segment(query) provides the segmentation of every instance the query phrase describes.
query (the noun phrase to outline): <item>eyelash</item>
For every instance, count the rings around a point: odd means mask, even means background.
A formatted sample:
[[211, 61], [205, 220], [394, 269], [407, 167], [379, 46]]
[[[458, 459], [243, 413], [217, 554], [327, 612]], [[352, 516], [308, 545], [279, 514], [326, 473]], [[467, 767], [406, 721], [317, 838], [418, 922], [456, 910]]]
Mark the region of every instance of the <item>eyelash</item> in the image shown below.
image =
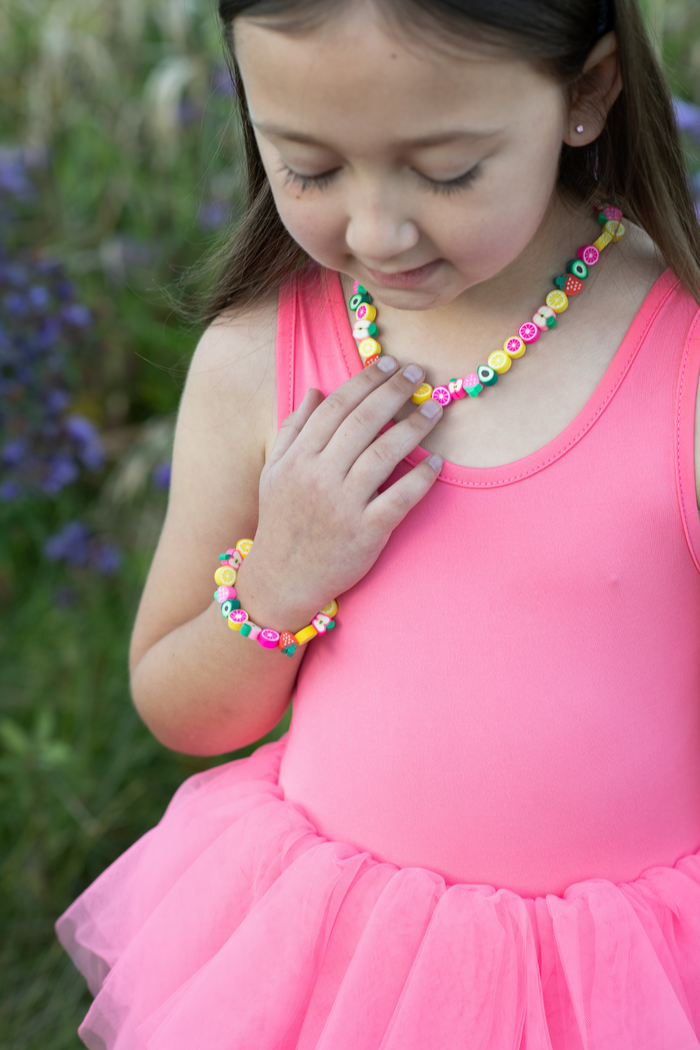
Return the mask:
[[[443, 182], [433, 180], [417, 172], [415, 173], [436, 194], [449, 195], [467, 187], [473, 182], [480, 172], [480, 165], [476, 166], [457, 178]], [[279, 170], [285, 174], [285, 185], [296, 184], [302, 191], [312, 188], [321, 189], [327, 186], [337, 172], [331, 171], [315, 176], [303, 176], [295, 172], [284, 164]]]

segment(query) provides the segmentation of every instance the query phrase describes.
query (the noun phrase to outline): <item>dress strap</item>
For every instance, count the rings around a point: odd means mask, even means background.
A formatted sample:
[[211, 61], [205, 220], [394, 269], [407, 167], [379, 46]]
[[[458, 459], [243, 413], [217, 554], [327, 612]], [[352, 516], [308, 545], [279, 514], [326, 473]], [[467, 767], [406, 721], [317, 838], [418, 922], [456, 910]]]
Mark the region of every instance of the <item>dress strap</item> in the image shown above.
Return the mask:
[[310, 263], [291, 275], [281, 286], [279, 300], [277, 336], [277, 406], [278, 426], [299, 404], [309, 387], [317, 388], [327, 395], [362, 368], [350, 334], [338, 273]]
[[694, 457], [695, 435], [695, 412], [698, 382], [700, 371], [700, 309], [693, 318], [688, 333], [681, 362], [678, 385], [677, 404], [676, 447], [677, 487], [682, 522], [688, 546], [696, 567], [700, 572], [700, 518], [697, 506]]

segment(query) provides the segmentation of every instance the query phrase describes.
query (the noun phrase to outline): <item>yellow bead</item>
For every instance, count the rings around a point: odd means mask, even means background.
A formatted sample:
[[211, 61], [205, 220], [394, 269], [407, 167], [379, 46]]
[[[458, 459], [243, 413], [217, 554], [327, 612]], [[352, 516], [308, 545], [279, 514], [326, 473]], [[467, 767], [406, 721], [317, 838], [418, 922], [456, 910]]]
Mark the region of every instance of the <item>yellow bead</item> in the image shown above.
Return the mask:
[[359, 343], [358, 348], [359, 353], [363, 360], [377, 354], [381, 354], [381, 346], [377, 341], [372, 338], [366, 338]]
[[432, 386], [426, 383], [422, 383], [410, 399], [415, 403], [420, 404], [427, 400], [431, 397], [433, 390]]
[[337, 601], [333, 600], [320, 611], [321, 613], [328, 616], [332, 618], [337, 614], [338, 610], [338, 606]]
[[253, 540], [249, 539], [242, 539], [236, 544], [236, 548], [241, 554], [245, 559], [251, 550], [253, 545]]
[[547, 306], [551, 308], [557, 314], [564, 312], [568, 306], [568, 298], [566, 294], [560, 290], [555, 290], [548, 294], [545, 301]]
[[625, 234], [625, 228], [622, 222], [615, 220], [610, 220], [604, 225], [604, 230], [608, 232], [614, 242], [618, 242]]
[[357, 308], [356, 315], [358, 321], [363, 321], [370, 322], [374, 321], [377, 315], [376, 307], [368, 303], [363, 303]]
[[600, 236], [593, 242], [593, 246], [600, 252], [613, 240], [612, 235], [607, 229], [607, 224]]
[[299, 645], [302, 645], [318, 635], [318, 633], [312, 625], [308, 625], [297, 633], [296, 633], [295, 637]]
[[508, 371], [512, 364], [512, 360], [510, 356], [503, 351], [494, 351], [489, 357], [487, 362], [489, 367], [491, 368], [500, 375]]
[[235, 570], [230, 565], [222, 565], [215, 573], [215, 580], [218, 585], [223, 586], [233, 586], [235, 583], [237, 575]]
[[526, 345], [522, 339], [518, 337], [511, 337], [505, 341], [503, 349], [510, 358], [519, 358], [523, 356], [526, 351]]

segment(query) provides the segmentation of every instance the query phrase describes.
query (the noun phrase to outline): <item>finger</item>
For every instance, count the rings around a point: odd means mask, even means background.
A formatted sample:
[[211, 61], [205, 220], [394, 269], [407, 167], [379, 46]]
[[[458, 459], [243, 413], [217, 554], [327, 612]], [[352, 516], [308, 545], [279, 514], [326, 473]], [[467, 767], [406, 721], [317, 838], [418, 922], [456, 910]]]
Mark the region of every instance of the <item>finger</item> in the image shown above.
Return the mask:
[[284, 419], [281, 425], [266, 464], [272, 465], [281, 459], [295, 441], [313, 413], [324, 400], [323, 392], [314, 388], [309, 388], [297, 408]]
[[[413, 420], [414, 413], [409, 417], [412, 421], [408, 428], [399, 424], [398, 435], [393, 438], [393, 443], [382, 443], [378, 436], [383, 427], [392, 421], [398, 412], [416, 391], [424, 376], [423, 370], [414, 363], [392, 376], [388, 382], [373, 392], [344, 420], [327, 446], [328, 455], [333, 457], [333, 464], [347, 474], [366, 450], [374, 448], [375, 456], [390, 452], [407, 435], [407, 431], [418, 425], [420, 431], [413, 446], [419, 442], [426, 429], [420, 429], [420, 423], [426, 424], [428, 429], [436, 422], [441, 410], [437, 402], [432, 400], [425, 411], [429, 413], [434, 405], [438, 410], [438, 417], [420, 415]], [[399, 454], [393, 465], [403, 457]], [[405, 454], [412, 449], [407, 447]]]
[[345, 382], [328, 396], [313, 415], [305, 429], [305, 439], [310, 450], [317, 453], [323, 450], [347, 416], [361, 404], [367, 396], [380, 387], [396, 372], [397, 362], [392, 356], [382, 355], [379, 360]]
[[360, 498], [366, 500], [388, 479], [398, 464], [421, 443], [423, 439], [433, 428], [442, 416], [443, 410], [441, 405], [433, 399], [428, 399], [406, 418], [393, 426], [374, 440], [357, 459], [348, 473], [344, 484], [354, 485]]
[[429, 491], [437, 479], [442, 468], [443, 461], [438, 455], [429, 455], [419, 464], [371, 501], [365, 512], [369, 523], [381, 532], [392, 531], [408, 513]]

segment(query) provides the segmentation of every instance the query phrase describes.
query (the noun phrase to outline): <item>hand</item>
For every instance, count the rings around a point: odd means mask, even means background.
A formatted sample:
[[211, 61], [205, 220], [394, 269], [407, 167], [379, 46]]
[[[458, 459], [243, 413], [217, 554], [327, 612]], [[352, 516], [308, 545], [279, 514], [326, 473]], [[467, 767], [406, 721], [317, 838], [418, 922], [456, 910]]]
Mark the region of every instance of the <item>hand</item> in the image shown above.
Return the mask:
[[398, 373], [395, 359], [383, 355], [380, 361], [361, 371], [324, 399], [319, 390], [309, 390], [299, 407], [283, 423], [260, 479], [259, 522], [253, 550], [246, 559], [237, 584], [244, 608], [248, 600], [252, 619], [267, 617], [266, 624], [299, 629], [323, 606], [358, 582], [374, 564], [393, 530], [433, 485], [443, 464], [439, 456], [428, 457], [380, 494], [378, 490], [405, 456], [417, 447], [443, 414], [441, 406], [430, 398], [407, 417], [379, 435], [421, 384], [424, 372], [415, 364]]

